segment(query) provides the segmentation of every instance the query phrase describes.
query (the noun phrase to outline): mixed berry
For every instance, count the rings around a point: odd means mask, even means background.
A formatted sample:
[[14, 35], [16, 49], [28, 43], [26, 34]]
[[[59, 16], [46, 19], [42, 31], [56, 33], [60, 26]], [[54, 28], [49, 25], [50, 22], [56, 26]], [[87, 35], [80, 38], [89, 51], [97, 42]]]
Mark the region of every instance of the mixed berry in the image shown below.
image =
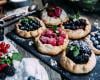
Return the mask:
[[74, 41], [73, 41], [69, 43], [67, 52], [66, 56], [68, 57], [77, 64], [84, 64], [88, 62], [89, 58], [91, 55], [91, 49], [90, 49], [85, 41], [80, 41], [82, 40], [78, 41], [76, 40]]
[[97, 32], [93, 34], [91, 32], [90, 36], [90, 40], [94, 43], [93, 44], [95, 47], [96, 48], [100, 50], [100, 31]]
[[43, 32], [40, 37], [40, 41], [44, 44], [51, 44], [53, 46], [58, 46], [63, 45], [65, 38], [67, 37], [66, 34], [62, 29], [62, 28], [59, 27], [55, 30], [51, 28], [48, 29]]
[[34, 19], [27, 17], [23, 18], [20, 20], [20, 22], [21, 26], [20, 24], [19, 27], [21, 30], [25, 30], [30, 31], [36, 30], [41, 27], [40, 22], [36, 19], [34, 17]]
[[62, 9], [61, 8], [54, 5], [50, 5], [47, 9], [46, 8], [48, 16], [57, 18], [58, 17], [61, 15], [62, 11]]
[[65, 28], [65, 29], [69, 29], [73, 30], [82, 29], [84, 30], [87, 24], [85, 19], [79, 19], [74, 21], [70, 19], [69, 18], [69, 22], [63, 24]]
[[0, 45], [0, 79], [5, 80], [6, 76], [13, 76], [15, 73], [15, 68], [11, 65], [12, 63], [11, 64], [12, 60], [11, 58], [8, 54], [8, 50], [10, 47], [10, 45], [5, 43], [6, 42], [1, 42]]

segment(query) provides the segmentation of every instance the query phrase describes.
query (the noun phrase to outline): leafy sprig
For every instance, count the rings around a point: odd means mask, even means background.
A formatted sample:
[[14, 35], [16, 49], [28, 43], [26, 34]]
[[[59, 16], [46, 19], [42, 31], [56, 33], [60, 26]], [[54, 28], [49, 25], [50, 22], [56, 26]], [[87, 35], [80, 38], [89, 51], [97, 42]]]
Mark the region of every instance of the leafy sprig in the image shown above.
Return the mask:
[[69, 46], [70, 51], [72, 51], [74, 57], [78, 56], [80, 53], [80, 47], [79, 47], [75, 45], [70, 45], [72, 46]]
[[13, 60], [21, 60], [22, 59], [22, 55], [20, 53], [16, 52], [10, 54], [12, 54], [12, 56], [9, 56], [8, 54], [1, 57], [0, 58], [0, 64], [5, 64], [12, 65], [13, 64]]
[[80, 15], [79, 11], [74, 15], [69, 16], [70, 19], [74, 20], [75, 19], [79, 19]]

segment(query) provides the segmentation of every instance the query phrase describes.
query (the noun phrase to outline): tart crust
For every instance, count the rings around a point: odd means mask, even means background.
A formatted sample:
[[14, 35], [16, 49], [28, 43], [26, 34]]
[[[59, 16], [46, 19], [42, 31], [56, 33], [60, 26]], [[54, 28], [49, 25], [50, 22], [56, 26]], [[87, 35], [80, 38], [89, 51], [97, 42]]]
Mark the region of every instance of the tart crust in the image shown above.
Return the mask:
[[90, 57], [88, 62], [85, 64], [77, 64], [71, 60], [71, 59], [66, 56], [66, 51], [64, 50], [61, 56], [60, 63], [63, 68], [68, 71], [75, 74], [81, 74], [90, 73], [88, 72], [92, 71], [93, 67], [94, 68], [96, 64], [96, 60], [94, 52], [92, 50], [92, 53]]
[[90, 40], [90, 36], [89, 34], [86, 38], [86, 40], [89, 44], [90, 48], [94, 51], [95, 54], [100, 55], [100, 50], [96, 48], [93, 46], [93, 42]]
[[68, 21], [69, 19], [67, 16], [67, 15], [63, 9], [62, 12], [60, 16], [61, 17], [54, 18], [56, 17], [51, 17], [47, 15], [47, 11], [45, 9], [42, 13], [42, 17], [41, 17], [43, 21], [46, 25], [50, 25], [49, 26], [62, 24], [64, 22]]
[[65, 29], [68, 34], [69, 38], [72, 39], [79, 39], [83, 38], [88, 35], [91, 31], [91, 25], [89, 21], [86, 17], [80, 17], [80, 19], [85, 19], [87, 24], [84, 31], [83, 29], [73, 30], [69, 29]]
[[37, 45], [37, 49], [43, 54], [52, 55], [56, 55], [63, 51], [67, 46], [69, 41], [69, 40], [65, 38], [63, 45], [57, 46], [53, 46], [50, 44], [43, 44], [40, 40], [39, 38], [41, 37], [39, 36], [35, 38], [36, 43]]
[[16, 31], [18, 35], [24, 38], [29, 38], [38, 36], [42, 31], [46, 29], [45, 25], [39, 18], [31, 16], [28, 16], [28, 17], [33, 19], [36, 18], [40, 23], [41, 27], [36, 30], [30, 31], [25, 30], [21, 30], [19, 27], [19, 25], [21, 25], [19, 21], [16, 25]]

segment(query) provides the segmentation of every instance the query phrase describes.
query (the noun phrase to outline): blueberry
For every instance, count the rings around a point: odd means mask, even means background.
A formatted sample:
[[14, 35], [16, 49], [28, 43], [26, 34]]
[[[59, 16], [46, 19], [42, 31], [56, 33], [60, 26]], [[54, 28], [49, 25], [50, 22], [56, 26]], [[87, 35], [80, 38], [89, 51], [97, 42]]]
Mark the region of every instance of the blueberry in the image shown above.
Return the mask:
[[29, 75], [28, 80], [36, 80], [35, 77], [31, 76], [30, 77]]
[[97, 40], [94, 38], [96, 37], [94, 37], [89, 38], [93, 41]]
[[98, 40], [100, 40], [100, 36], [98, 36]]
[[96, 48], [100, 50], [100, 45], [97, 45]]
[[94, 43], [96, 45], [100, 44], [99, 43], [99, 41], [95, 40]]

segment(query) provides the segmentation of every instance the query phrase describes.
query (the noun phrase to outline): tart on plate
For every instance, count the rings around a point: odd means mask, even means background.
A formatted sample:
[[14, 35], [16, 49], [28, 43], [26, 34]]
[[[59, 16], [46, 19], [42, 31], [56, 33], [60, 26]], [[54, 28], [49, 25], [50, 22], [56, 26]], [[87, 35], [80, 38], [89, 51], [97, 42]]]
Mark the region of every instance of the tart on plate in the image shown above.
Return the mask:
[[37, 17], [29, 16], [27, 17], [25, 17], [20, 20], [19, 21], [16, 25], [16, 31], [18, 35], [24, 38], [29, 38], [38, 36], [45, 28], [45, 26], [43, 22], [39, 19]]
[[71, 19], [70, 17], [69, 21], [63, 24], [64, 28], [65, 30], [66, 28], [66, 32], [67, 32], [70, 39], [78, 39], [83, 38], [89, 34], [91, 30], [91, 25], [89, 21], [86, 17], [80, 17], [77, 19]]
[[97, 32], [91, 32], [91, 34], [87, 37], [86, 38], [91, 48], [94, 52], [96, 54], [100, 54], [100, 31], [95, 31]]
[[59, 7], [54, 5], [50, 5], [46, 8], [48, 9], [45, 9], [42, 13], [42, 17], [41, 17], [43, 21], [46, 25], [50, 25], [50, 26], [54, 25], [58, 25], [63, 23], [64, 22], [68, 21], [68, 19], [67, 15], [65, 11]]
[[51, 55], [57, 55], [58, 54], [66, 48], [68, 43], [69, 42], [67, 33], [60, 27], [56, 27], [54, 28], [49, 28], [43, 31], [43, 33], [38, 36], [35, 40], [37, 45], [37, 48], [41, 53]]
[[94, 52], [90, 49], [87, 43], [87, 42], [80, 40], [78, 41], [77, 40], [69, 42], [68, 47], [69, 48], [66, 48], [65, 52], [64, 50], [61, 56], [60, 63], [63, 68], [68, 71], [75, 74], [83, 74], [88, 73], [94, 68], [96, 64], [96, 60]]

